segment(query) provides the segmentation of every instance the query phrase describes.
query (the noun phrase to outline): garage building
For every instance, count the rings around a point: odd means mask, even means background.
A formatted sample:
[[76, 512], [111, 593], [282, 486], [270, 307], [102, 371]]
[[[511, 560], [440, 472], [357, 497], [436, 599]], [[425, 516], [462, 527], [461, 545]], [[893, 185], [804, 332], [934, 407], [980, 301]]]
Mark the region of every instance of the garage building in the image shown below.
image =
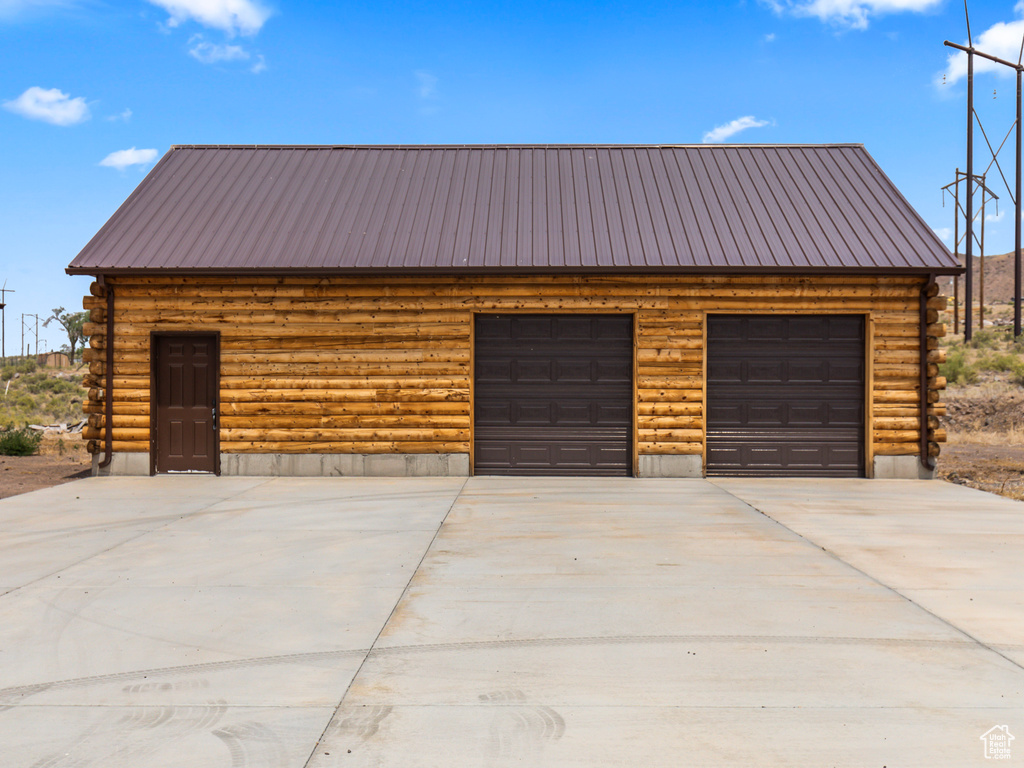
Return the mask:
[[452, 474], [692, 476], [708, 475], [930, 477], [942, 441], [938, 339], [943, 333], [936, 277], [960, 272], [957, 262], [860, 145], [582, 146], [183, 146], [173, 147], [67, 269], [97, 277], [84, 306], [91, 311], [87, 438], [97, 472], [127, 474], [200, 471], [230, 474]]

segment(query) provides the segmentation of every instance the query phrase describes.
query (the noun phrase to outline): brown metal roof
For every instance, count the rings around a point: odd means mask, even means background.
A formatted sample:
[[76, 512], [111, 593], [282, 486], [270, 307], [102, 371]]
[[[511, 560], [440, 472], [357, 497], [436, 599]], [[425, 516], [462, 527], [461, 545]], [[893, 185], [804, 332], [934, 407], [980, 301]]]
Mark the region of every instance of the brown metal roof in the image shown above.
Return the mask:
[[91, 274], [143, 271], [234, 272], [442, 271], [446, 272], [559, 271], [792, 272], [796, 271], [957, 272], [958, 264], [931, 229], [909, 205], [861, 145], [545, 146], [181, 146], [172, 148], [76, 258], [67, 272]]

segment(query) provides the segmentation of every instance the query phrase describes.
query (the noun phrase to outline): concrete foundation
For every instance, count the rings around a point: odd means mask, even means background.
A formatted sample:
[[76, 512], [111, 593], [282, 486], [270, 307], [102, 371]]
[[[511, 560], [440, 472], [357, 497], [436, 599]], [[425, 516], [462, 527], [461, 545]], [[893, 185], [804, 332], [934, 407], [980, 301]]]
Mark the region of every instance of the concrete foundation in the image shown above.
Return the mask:
[[673, 478], [699, 478], [703, 476], [702, 456], [697, 455], [640, 455], [637, 476], [642, 477]]
[[223, 475], [262, 476], [367, 476], [392, 477], [469, 476], [469, 458], [467, 454], [221, 454], [221, 470]]
[[901, 456], [875, 456], [873, 466], [873, 478], [878, 479], [933, 479], [938, 475], [934, 469], [930, 471], [925, 469], [916, 455], [903, 455]]
[[148, 476], [150, 472], [150, 453], [113, 453], [110, 464], [106, 467], [101, 469], [99, 465], [103, 458], [102, 454], [92, 455], [92, 476]]

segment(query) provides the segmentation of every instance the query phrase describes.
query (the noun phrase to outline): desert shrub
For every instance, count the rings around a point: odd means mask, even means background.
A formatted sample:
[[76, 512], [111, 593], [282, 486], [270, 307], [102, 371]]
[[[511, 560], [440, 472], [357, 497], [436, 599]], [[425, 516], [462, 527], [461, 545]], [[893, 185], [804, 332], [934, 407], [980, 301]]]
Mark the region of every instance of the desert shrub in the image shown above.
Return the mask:
[[978, 375], [978, 367], [968, 361], [967, 350], [961, 349], [950, 350], [947, 354], [947, 360], [939, 366], [940, 374], [946, 378], [948, 383], [954, 385], [964, 385], [976, 382]]
[[995, 349], [1000, 345], [1000, 341], [1003, 339], [1003, 335], [992, 330], [980, 329], [973, 333], [970, 344], [975, 349]]
[[1011, 353], [1003, 353], [988, 356], [979, 361], [980, 367], [987, 370], [1003, 372], [1016, 372], [1020, 371], [1024, 372], [1024, 362], [1018, 356]]
[[28, 456], [33, 454], [37, 451], [42, 438], [42, 433], [31, 430], [27, 428], [16, 429], [12, 427], [0, 429], [0, 455], [9, 456]]

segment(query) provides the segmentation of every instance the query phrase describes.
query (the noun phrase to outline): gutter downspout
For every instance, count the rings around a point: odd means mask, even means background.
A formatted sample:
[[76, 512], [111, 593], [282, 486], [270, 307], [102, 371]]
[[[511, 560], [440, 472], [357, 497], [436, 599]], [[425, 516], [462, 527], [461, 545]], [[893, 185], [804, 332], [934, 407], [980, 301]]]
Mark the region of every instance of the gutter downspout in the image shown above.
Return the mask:
[[104, 275], [100, 275], [98, 279], [99, 284], [105, 288], [107, 304], [106, 311], [106, 341], [105, 392], [104, 458], [97, 466], [101, 469], [106, 468], [112, 461], [113, 382], [114, 362], [114, 312], [115, 300], [113, 286], [106, 282]]
[[936, 283], [934, 274], [929, 274], [927, 279], [921, 288], [919, 296], [919, 348], [920, 354], [919, 364], [920, 386], [920, 462], [925, 471], [934, 472], [936, 465], [931, 460], [928, 454], [929, 433], [928, 424], [928, 384], [927, 313], [928, 294]]

